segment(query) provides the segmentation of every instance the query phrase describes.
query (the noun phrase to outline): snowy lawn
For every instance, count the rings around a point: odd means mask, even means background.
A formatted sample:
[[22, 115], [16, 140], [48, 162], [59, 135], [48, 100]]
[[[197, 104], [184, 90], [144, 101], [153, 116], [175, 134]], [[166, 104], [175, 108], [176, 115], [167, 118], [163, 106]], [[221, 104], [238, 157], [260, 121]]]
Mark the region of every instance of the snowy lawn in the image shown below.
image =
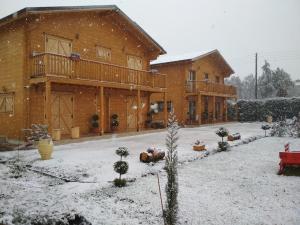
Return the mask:
[[[66, 212], [77, 212], [81, 214], [94, 224], [162, 224], [160, 203], [159, 199], [156, 176], [150, 175], [141, 178], [141, 175], [160, 170], [165, 162], [160, 162], [153, 166], [145, 164], [139, 162], [139, 152], [152, 145], [165, 150], [164, 144], [165, 132], [107, 140], [92, 141], [83, 143], [57, 146], [52, 160], [46, 161], [41, 161], [36, 151], [21, 152], [21, 160], [31, 164], [32, 168], [45, 168], [49, 172], [60, 176], [75, 177], [81, 181], [93, 183], [66, 182], [29, 171], [25, 172], [22, 177], [18, 179], [10, 178], [8, 164], [0, 164], [0, 220], [12, 221], [12, 215], [20, 214], [24, 217], [28, 216], [49, 214], [56, 216]], [[300, 149], [300, 140], [291, 138], [264, 138], [245, 145], [234, 147], [231, 151], [214, 154], [201, 160], [192, 160], [204, 154], [191, 151], [193, 141], [197, 139], [204, 140], [210, 150], [214, 148], [218, 139], [214, 132], [220, 125], [195, 128], [186, 128], [180, 130], [179, 153], [179, 158], [182, 163], [179, 169], [179, 210], [180, 224], [300, 224], [300, 177], [294, 176], [280, 176], [276, 175], [278, 168], [278, 152], [288, 140], [291, 144], [291, 149]], [[125, 146], [129, 148], [131, 154], [127, 160], [130, 167], [127, 178], [139, 178], [125, 188], [113, 188], [110, 182], [116, 176], [111, 166], [118, 158], [113, 151], [119, 146]], [[263, 133], [259, 123], [234, 123], [225, 125], [232, 132], [240, 132], [243, 139]], [[16, 157], [16, 152], [0, 153], [0, 159]], [[161, 185], [165, 184], [165, 173], [161, 172]]]
[[[154, 147], [165, 150], [165, 142], [166, 132], [153, 133], [135, 136], [108, 139], [56, 146], [51, 160], [41, 161], [37, 150], [25, 151], [21, 151], [20, 156], [21, 160], [31, 165], [35, 170], [42, 170], [54, 175], [68, 178], [74, 180], [78, 180], [86, 182], [96, 182], [105, 186], [117, 176], [113, 170], [112, 165], [116, 161], [120, 158], [115, 154], [115, 150], [119, 147], [124, 146], [128, 148], [130, 154], [126, 159], [129, 164], [129, 170], [126, 176], [132, 178], [136, 178], [146, 174], [160, 170], [164, 164], [162, 161], [150, 167], [146, 164], [139, 162], [139, 154], [144, 151], [149, 147]], [[195, 128], [184, 128], [180, 130], [179, 153], [179, 160], [182, 162], [188, 161], [203, 156], [203, 153], [192, 151], [192, 145], [198, 139], [203, 140], [207, 146], [208, 150], [215, 149], [220, 138], [214, 132], [222, 125], [214, 125], [212, 126], [206, 126]], [[242, 139], [263, 134], [263, 130], [260, 129], [261, 123], [229, 123], [225, 125], [231, 133], [241, 132]], [[17, 152], [9, 152], [5, 153], [0, 153], [0, 157], [5, 158], [16, 157]]]

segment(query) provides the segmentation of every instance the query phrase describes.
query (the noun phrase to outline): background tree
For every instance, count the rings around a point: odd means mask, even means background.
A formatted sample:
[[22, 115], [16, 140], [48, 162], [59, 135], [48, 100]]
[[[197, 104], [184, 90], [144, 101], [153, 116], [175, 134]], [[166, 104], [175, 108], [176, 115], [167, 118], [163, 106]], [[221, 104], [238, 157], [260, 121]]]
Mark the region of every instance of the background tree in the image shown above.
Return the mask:
[[239, 76], [231, 76], [231, 77], [225, 80], [225, 83], [229, 85], [235, 86], [237, 90], [237, 94], [238, 98], [242, 99], [243, 97], [244, 99], [242, 91], [243, 87], [242, 86], [242, 82]]
[[274, 96], [275, 90], [274, 86], [273, 85], [273, 73], [270, 67], [270, 65], [266, 60], [265, 63], [262, 67], [263, 72], [261, 76], [258, 79], [258, 88], [261, 98], [269, 98]]
[[276, 96], [281, 97], [287, 97], [288, 95], [288, 89], [294, 87], [294, 83], [291, 78], [289, 74], [282, 69], [278, 68], [274, 71], [272, 71], [272, 82], [273, 86], [277, 91]]
[[166, 199], [166, 208], [164, 212], [164, 217], [166, 225], [175, 225], [177, 221], [178, 205], [177, 199], [178, 193], [178, 188], [177, 167], [178, 163], [177, 146], [178, 148], [177, 142], [179, 138], [178, 135], [178, 131], [179, 127], [175, 115], [172, 113], [170, 113], [168, 121], [168, 125], [166, 141], [166, 146], [168, 150], [165, 163], [165, 168], [167, 175], [167, 182], [165, 190], [167, 198]]

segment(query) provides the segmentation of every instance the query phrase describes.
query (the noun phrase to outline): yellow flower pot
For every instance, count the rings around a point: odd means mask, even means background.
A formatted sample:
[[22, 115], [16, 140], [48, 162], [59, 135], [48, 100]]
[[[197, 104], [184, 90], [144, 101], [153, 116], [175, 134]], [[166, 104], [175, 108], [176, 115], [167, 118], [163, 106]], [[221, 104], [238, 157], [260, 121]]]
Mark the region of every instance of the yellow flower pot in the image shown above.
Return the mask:
[[71, 135], [72, 139], [75, 139], [80, 138], [80, 131], [79, 127], [72, 127], [71, 131]]
[[52, 136], [53, 140], [57, 141], [61, 140], [61, 130], [59, 129], [54, 129], [53, 131], [53, 135]]
[[39, 139], [38, 146], [38, 150], [42, 160], [47, 160], [51, 159], [51, 157], [53, 150], [53, 143], [51, 139], [41, 139], [40, 141]]

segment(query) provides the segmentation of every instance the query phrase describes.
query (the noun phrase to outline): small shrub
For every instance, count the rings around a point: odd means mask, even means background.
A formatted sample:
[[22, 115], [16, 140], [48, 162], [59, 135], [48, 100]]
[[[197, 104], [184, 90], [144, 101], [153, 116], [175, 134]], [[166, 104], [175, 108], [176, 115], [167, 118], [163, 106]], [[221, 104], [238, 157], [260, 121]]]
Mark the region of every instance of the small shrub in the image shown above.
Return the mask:
[[287, 126], [287, 124], [285, 120], [281, 121], [274, 123], [270, 132], [270, 134], [271, 136], [282, 137], [286, 135], [288, 131]]
[[228, 142], [224, 141], [226, 142], [218, 142], [218, 150], [221, 151], [227, 151], [229, 149], [230, 145], [229, 146]]
[[122, 175], [127, 173], [129, 166], [127, 162], [122, 160], [123, 157], [127, 157], [129, 154], [128, 149], [125, 147], [120, 147], [116, 150], [116, 154], [120, 156], [120, 160], [114, 163], [113, 167], [115, 172], [118, 173], [119, 173], [119, 178], [116, 178], [114, 181], [114, 185], [118, 187], [122, 187], [126, 185], [126, 180], [121, 178]]
[[124, 187], [125, 186], [127, 181], [125, 180], [127, 179], [123, 179], [118, 178], [114, 179], [114, 181], [113, 181], [115, 186], [118, 187]]
[[220, 138], [221, 136], [221, 140], [223, 141], [219, 142], [218, 143], [218, 151], [225, 151], [229, 149], [230, 145], [229, 146], [228, 142], [224, 141], [224, 137], [227, 137], [229, 133], [229, 132], [226, 128], [222, 127], [220, 127], [216, 132], [216, 133]]
[[266, 124], [264, 124], [261, 126], [261, 130], [262, 128], [265, 132], [265, 138], [267, 135], [266, 133], [267, 131], [268, 130], [271, 128], [270, 125]]

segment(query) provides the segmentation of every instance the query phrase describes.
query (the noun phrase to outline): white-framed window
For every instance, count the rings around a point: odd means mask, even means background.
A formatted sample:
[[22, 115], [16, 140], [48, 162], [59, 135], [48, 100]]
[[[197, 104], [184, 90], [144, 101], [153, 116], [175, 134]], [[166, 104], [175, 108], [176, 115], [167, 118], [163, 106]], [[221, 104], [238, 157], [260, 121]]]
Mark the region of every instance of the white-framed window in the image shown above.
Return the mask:
[[196, 72], [192, 70], [190, 70], [188, 76], [188, 81], [196, 81]]
[[0, 93], [0, 113], [13, 113], [14, 111], [14, 94], [12, 93]]
[[111, 50], [112, 49], [101, 46], [96, 46], [96, 55], [97, 57], [102, 59], [103, 60], [107, 61], [111, 61]]

